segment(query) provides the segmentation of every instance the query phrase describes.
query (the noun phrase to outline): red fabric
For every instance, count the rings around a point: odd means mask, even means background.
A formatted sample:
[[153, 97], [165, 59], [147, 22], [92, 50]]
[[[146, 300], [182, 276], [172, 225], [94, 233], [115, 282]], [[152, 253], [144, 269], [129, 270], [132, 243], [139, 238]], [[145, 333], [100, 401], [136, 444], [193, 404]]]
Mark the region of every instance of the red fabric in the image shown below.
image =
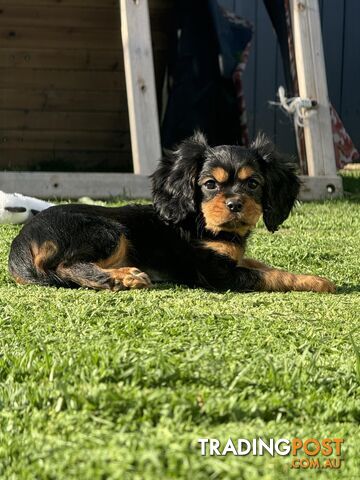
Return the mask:
[[360, 155], [358, 151], [355, 147], [342, 122], [334, 107], [330, 104], [331, 121], [335, 152], [336, 164], [337, 168], [339, 169], [343, 168], [346, 164], [358, 161], [360, 159]]

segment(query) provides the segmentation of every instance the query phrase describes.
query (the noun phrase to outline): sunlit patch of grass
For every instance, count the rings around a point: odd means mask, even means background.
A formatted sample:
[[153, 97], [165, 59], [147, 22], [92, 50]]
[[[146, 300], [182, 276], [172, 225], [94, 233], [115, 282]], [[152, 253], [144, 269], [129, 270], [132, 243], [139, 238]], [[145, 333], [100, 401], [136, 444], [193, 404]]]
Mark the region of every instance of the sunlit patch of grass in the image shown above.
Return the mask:
[[272, 236], [260, 225], [250, 241], [250, 255], [284, 269], [327, 276], [339, 286], [336, 295], [308, 293], [268, 294], [214, 293], [168, 285], [144, 291], [114, 293], [14, 285], [7, 273], [7, 257], [11, 240], [20, 227], [0, 225], [0, 477], [15, 479], [41, 478], [66, 479], [152, 479], [157, 478], [222, 479], [308, 479], [311, 472], [290, 469], [291, 457], [233, 457], [202, 457], [196, 441], [200, 437], [213, 437], [225, 441], [229, 438], [311, 438], [339, 437], [345, 439], [345, 464], [338, 472], [318, 471], [318, 478], [358, 478], [359, 410], [359, 355], [360, 335], [359, 250], [360, 210], [355, 198], [332, 202], [304, 204], [298, 207], [280, 231]]

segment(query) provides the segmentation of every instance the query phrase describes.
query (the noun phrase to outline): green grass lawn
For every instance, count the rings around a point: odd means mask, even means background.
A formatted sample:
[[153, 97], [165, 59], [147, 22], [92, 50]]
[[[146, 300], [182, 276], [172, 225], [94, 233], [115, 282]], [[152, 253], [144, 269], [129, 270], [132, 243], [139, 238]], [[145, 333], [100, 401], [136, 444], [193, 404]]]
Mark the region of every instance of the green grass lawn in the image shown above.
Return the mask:
[[[358, 195], [333, 203], [305, 204], [298, 207], [280, 231], [272, 235], [259, 225], [251, 240], [249, 253], [254, 257], [291, 271], [324, 275], [337, 282], [338, 291], [335, 295], [308, 293], [228, 293], [220, 294], [171, 286], [162, 286], [151, 290], [114, 293], [14, 285], [7, 274], [7, 257], [11, 240], [19, 229], [15, 226], [0, 226], [0, 478], [11, 479], [212, 479], [259, 479], [359, 478], [360, 411], [359, 398], [360, 356], [355, 353], [360, 345], [360, 207]], [[344, 438], [342, 469], [317, 471], [290, 469], [292, 456], [201, 456], [197, 440], [201, 437], [218, 438], [224, 442], [229, 438]]]

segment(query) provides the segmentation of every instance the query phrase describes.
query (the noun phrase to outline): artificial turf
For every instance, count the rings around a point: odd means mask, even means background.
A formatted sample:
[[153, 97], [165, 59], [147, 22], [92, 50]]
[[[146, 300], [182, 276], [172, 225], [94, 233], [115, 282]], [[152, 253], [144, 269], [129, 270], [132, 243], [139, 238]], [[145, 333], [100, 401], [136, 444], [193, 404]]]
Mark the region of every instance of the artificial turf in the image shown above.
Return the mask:
[[[338, 202], [300, 204], [278, 233], [271, 235], [261, 224], [251, 238], [249, 255], [269, 263], [296, 272], [319, 274], [334, 280], [338, 286], [337, 294], [295, 293], [216, 293], [173, 286], [160, 286], [151, 290], [114, 293], [14, 285], [7, 273], [7, 257], [11, 240], [20, 228], [15, 226], [0, 226], [0, 479], [165, 479], [169, 478], [200, 479], [259, 479], [359, 478], [359, 428], [360, 332], [358, 324], [360, 316], [360, 199], [354, 196]], [[229, 438], [344, 438], [343, 464], [339, 470], [290, 469], [292, 456], [201, 456], [197, 439], [211, 437], [225, 441]]]

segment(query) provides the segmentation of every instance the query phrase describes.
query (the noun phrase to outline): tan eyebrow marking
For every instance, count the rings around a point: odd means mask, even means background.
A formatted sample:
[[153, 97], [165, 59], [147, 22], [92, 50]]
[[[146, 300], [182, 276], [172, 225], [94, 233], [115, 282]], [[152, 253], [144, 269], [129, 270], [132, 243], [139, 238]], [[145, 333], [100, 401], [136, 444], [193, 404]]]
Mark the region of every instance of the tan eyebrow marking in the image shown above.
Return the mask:
[[253, 175], [255, 172], [252, 167], [247, 166], [245, 167], [240, 168], [237, 174], [237, 177], [241, 180], [245, 180]]
[[221, 167], [215, 167], [211, 172], [212, 175], [217, 182], [222, 183], [226, 182], [228, 180], [229, 176], [228, 172], [224, 169]]

